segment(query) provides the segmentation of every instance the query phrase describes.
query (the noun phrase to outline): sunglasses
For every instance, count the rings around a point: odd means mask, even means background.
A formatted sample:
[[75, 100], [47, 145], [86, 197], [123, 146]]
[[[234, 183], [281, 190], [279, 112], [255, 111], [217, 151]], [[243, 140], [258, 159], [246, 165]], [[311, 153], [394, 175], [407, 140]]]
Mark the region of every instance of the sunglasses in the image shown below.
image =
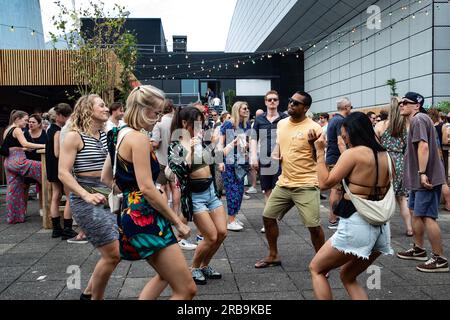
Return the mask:
[[271, 99], [266, 99], [267, 102], [277, 102], [280, 100], [277, 98], [269, 98]]
[[289, 104], [291, 104], [296, 107], [300, 105], [304, 105], [305, 104], [301, 102], [291, 98], [289, 98]]

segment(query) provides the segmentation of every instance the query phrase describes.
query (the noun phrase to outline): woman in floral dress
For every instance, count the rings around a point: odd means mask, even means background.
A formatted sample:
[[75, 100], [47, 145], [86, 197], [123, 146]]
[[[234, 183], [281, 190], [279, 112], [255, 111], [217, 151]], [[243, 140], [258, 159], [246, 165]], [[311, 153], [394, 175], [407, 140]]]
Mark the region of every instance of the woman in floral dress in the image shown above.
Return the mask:
[[404, 156], [407, 144], [407, 123], [405, 118], [400, 115], [399, 106], [400, 99], [397, 97], [392, 97], [390, 107], [389, 119], [380, 122], [376, 125], [375, 130], [377, 136], [380, 140], [381, 145], [388, 151], [391, 158], [394, 162], [395, 166], [394, 188], [397, 202], [400, 208], [400, 213], [406, 227], [406, 231], [405, 234], [409, 237], [413, 236], [412, 219], [407, 203], [407, 191], [403, 184], [404, 162]]

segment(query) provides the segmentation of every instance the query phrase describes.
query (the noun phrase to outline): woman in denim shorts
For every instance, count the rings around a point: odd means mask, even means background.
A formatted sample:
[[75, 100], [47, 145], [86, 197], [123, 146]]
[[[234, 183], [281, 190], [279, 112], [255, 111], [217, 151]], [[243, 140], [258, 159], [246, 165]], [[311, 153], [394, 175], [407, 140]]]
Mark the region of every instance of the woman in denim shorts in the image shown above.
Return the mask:
[[[332, 292], [326, 276], [333, 269], [341, 267], [340, 277], [350, 297], [355, 300], [368, 299], [367, 294], [357, 281], [357, 277], [369, 267], [381, 254], [392, 255], [393, 253], [390, 243], [390, 228], [388, 223], [381, 226], [371, 225], [360, 215], [345, 193], [335, 210], [336, 214], [341, 218], [336, 232], [324, 245], [312, 260], [310, 267], [314, 292], [317, 299], [332, 299]], [[364, 113], [356, 112], [348, 116], [344, 121], [341, 131], [341, 137], [349, 148], [340, 157], [335, 167], [329, 173], [326, 167], [324, 159], [325, 140], [321, 136], [315, 143], [317, 154], [317, 166], [320, 189], [329, 189], [345, 178], [351, 192], [361, 198], [377, 201], [383, 199], [390, 186], [389, 180], [388, 161], [386, 150], [377, 141], [370, 120]], [[396, 206], [394, 201], [391, 206]]]
[[[181, 187], [181, 205], [183, 214], [189, 222], [193, 220], [198, 230], [204, 238], [197, 247], [193, 259], [191, 272], [195, 283], [201, 285], [206, 284], [207, 279], [221, 279], [221, 274], [212, 268], [209, 264], [212, 258], [217, 251], [227, 235], [227, 218], [226, 213], [215, 188], [214, 169], [209, 165], [213, 164], [212, 154], [204, 149], [202, 143], [202, 131], [203, 115], [196, 107], [187, 107], [182, 109], [178, 108], [175, 113], [172, 125], [172, 142], [169, 147], [169, 167], [176, 175]], [[197, 129], [194, 134], [194, 127]]]

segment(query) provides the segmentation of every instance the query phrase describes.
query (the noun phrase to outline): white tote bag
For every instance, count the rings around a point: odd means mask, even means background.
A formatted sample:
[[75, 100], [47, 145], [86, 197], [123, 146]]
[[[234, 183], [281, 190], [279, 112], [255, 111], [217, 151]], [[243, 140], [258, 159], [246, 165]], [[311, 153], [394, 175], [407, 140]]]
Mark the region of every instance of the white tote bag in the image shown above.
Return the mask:
[[349, 196], [358, 213], [369, 223], [373, 225], [382, 225], [388, 222], [394, 214], [396, 209], [395, 195], [392, 172], [392, 167], [391, 158], [387, 152], [390, 186], [388, 191], [382, 200], [378, 201], [374, 201], [366, 199], [361, 198], [352, 194], [343, 178], [342, 183], [346, 192]]

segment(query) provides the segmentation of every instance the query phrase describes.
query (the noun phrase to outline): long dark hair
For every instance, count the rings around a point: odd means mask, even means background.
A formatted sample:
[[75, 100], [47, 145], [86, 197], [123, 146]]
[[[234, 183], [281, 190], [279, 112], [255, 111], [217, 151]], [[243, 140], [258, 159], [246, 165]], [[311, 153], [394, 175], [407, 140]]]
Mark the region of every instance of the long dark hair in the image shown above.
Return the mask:
[[200, 116], [202, 123], [204, 120], [204, 116], [197, 108], [193, 107], [184, 107], [186, 108], [177, 107], [175, 111], [173, 118], [171, 128], [171, 130], [172, 134], [175, 130], [179, 129], [183, 129], [183, 124], [182, 122], [183, 120], [187, 122], [189, 127], [194, 127], [194, 123], [199, 119]]
[[353, 147], [360, 146], [365, 146], [371, 149], [375, 152], [382, 152], [386, 151], [379, 143], [376, 139], [374, 130], [371, 122], [368, 116], [361, 112], [355, 112], [347, 116], [343, 122], [343, 126], [346, 130], [350, 141]]

